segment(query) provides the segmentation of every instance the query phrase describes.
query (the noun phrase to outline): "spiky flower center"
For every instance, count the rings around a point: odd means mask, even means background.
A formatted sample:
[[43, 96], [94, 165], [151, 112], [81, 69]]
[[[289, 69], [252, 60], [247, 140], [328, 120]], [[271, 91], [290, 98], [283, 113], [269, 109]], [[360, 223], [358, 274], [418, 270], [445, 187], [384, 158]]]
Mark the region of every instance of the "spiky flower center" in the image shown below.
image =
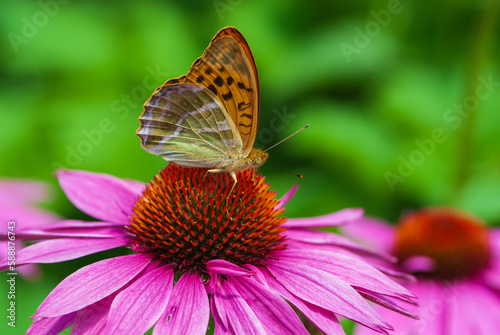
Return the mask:
[[282, 223], [287, 219], [280, 217], [284, 209], [274, 209], [280, 202], [275, 199], [276, 193], [269, 190], [270, 185], [264, 182], [264, 177], [251, 170], [236, 173], [238, 181], [236, 185], [227, 173], [211, 174], [206, 169], [184, 168], [171, 164], [159, 173], [150, 183], [136, 203], [131, 216], [129, 230], [134, 240], [132, 246], [135, 251], [149, 253], [165, 263], [174, 265], [180, 271], [191, 269], [201, 272], [206, 271], [205, 266], [208, 261], [214, 259], [222, 259], [238, 264], [252, 264], [257, 265], [264, 259], [271, 256], [274, 252], [285, 247]]
[[397, 230], [394, 254], [403, 262], [415, 256], [425, 256], [433, 260], [434, 266], [432, 270], [416, 274], [420, 276], [434, 278], [449, 279], [469, 277], [488, 264], [490, 257], [490, 248], [488, 240], [488, 232], [481, 220], [469, 214], [458, 210], [446, 208], [432, 208], [410, 214], [403, 218], [399, 225]]

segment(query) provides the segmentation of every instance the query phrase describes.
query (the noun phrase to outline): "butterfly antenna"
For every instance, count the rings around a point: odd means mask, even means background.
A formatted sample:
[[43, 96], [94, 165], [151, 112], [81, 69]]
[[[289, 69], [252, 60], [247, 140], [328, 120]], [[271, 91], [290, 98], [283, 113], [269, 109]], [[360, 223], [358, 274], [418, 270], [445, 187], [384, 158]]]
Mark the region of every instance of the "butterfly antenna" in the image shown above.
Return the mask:
[[269, 159], [275, 163], [283, 169], [288, 172], [302, 179], [303, 177], [303, 176], [292, 171], [291, 171], [281, 164], [276, 161], [270, 157], [267, 158]]
[[[286, 140], [290, 138], [298, 133], [303, 130], [309, 127], [309, 124], [307, 124], [301, 128], [277, 143], [268, 148], [269, 149], [263, 150], [266, 152], [280, 144]], [[290, 171], [288, 172], [291, 172], [292, 174], [296, 174]], [[278, 165], [280, 164], [275, 161]], [[285, 170], [287, 169], [282, 166]]]

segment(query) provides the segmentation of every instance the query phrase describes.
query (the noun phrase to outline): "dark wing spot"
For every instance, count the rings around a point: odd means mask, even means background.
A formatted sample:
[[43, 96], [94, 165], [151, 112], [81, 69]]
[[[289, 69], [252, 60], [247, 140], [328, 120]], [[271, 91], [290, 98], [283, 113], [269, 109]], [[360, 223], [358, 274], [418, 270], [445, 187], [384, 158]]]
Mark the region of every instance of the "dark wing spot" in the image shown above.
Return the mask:
[[221, 87], [224, 83], [221, 77], [219, 76], [215, 78], [214, 82], [217, 86]]
[[176, 84], [180, 82], [180, 79], [178, 78], [174, 78], [169, 80], [165, 83], [168, 84]]
[[228, 100], [232, 99], [233, 97], [232, 92], [230, 91], [226, 94], [222, 94], [222, 98], [227, 101]]
[[205, 74], [209, 75], [212, 74], [212, 70], [209, 68], [208, 67], [205, 71]]
[[249, 128], [252, 126], [250, 125], [246, 125], [242, 123], [239, 123], [238, 126], [241, 126]]
[[198, 76], [196, 80], [197, 83], [202, 83], [200, 82], [204, 81], [204, 77], [202, 76]]
[[[252, 119], [252, 115], [244, 113], [239, 116], [241, 117], [246, 117], [250, 119], [251, 121]], [[247, 108], [251, 105], [249, 102], [245, 108]]]
[[227, 78], [227, 84], [230, 85], [234, 82], [234, 80], [231, 76]]
[[245, 83], [239, 82], [237, 84], [240, 89], [245, 89], [246, 88], [244, 84]]
[[251, 88], [247, 88], [246, 91], [249, 92], [253, 92], [253, 89]]
[[197, 58], [193, 63], [192, 66], [196, 66], [201, 60], [201, 57]]
[[211, 85], [210, 84], [207, 88], [213, 92], [213, 93], [217, 95], [217, 93], [218, 93], [216, 88], [214, 87], [216, 86]]

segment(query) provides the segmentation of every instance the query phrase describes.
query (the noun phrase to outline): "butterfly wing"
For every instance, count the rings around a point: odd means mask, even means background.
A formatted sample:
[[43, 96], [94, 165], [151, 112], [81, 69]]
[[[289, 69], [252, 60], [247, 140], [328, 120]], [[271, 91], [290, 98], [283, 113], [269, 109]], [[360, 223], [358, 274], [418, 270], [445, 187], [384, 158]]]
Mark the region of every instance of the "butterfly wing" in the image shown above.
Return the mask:
[[241, 152], [242, 144], [240, 136], [235, 126], [225, 108], [210, 90], [199, 85], [177, 84], [173, 85], [167, 84], [156, 90], [144, 106], [144, 111], [139, 118], [141, 124], [136, 134], [141, 138], [142, 146], [145, 151], [161, 156], [168, 161], [184, 167], [200, 167], [211, 168], [216, 166], [227, 158], [230, 152]]
[[226, 108], [241, 137], [242, 143], [242, 155], [246, 158], [252, 149], [257, 133], [259, 113], [259, 86], [257, 70], [253, 56], [246, 41], [239, 31], [233, 27], [226, 27], [217, 33], [201, 57], [196, 60], [183, 80], [185, 83], [201, 85], [211, 90]]

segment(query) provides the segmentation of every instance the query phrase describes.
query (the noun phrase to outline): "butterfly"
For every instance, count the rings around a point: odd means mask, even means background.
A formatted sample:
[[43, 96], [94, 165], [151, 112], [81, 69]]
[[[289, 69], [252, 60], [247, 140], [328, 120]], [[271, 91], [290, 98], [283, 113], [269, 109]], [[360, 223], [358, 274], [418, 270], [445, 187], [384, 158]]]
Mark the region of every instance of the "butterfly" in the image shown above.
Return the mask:
[[218, 32], [202, 55], [194, 61], [187, 74], [167, 81], [153, 93], [144, 105], [144, 110], [139, 118], [140, 126], [136, 133], [141, 139], [142, 148], [147, 152], [157, 155], [174, 164], [185, 167], [207, 168], [210, 173], [229, 172], [236, 185], [237, 181], [235, 172], [261, 166], [267, 159], [269, 153], [253, 147], [257, 132], [259, 113], [259, 86], [257, 70], [253, 56], [246, 41], [240, 32], [235, 27], [226, 27]]

